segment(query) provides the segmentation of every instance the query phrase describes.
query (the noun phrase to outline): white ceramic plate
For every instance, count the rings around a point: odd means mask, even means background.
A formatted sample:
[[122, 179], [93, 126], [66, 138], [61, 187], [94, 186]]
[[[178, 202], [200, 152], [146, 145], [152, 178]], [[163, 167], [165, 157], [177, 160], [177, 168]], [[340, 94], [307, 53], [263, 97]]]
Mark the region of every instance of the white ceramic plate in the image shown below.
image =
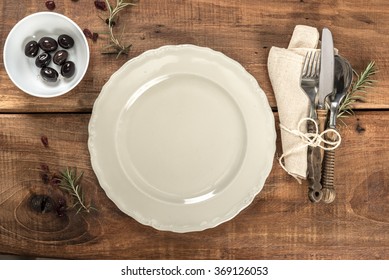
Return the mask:
[[238, 63], [219, 52], [206, 48], [189, 45], [177, 45], [148, 51], [126, 63], [106, 83], [95, 103], [89, 127], [89, 148], [93, 168], [102, 187], [110, 198], [121, 210], [141, 223], [158, 229], [179, 232], [198, 231], [213, 227], [232, 218], [249, 205], [262, 188], [272, 168], [276, 136], [273, 115], [265, 95], [253, 77]]

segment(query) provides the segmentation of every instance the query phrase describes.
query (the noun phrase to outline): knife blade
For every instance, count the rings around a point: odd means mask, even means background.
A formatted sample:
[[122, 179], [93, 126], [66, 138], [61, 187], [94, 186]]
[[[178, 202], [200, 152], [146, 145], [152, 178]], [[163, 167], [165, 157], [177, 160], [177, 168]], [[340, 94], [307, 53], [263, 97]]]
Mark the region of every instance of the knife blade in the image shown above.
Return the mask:
[[320, 71], [319, 84], [317, 109], [325, 109], [325, 100], [328, 95], [333, 93], [334, 87], [334, 65], [335, 67], [334, 58], [334, 49], [333, 40], [331, 32], [328, 28], [323, 28], [322, 33], [321, 58]]

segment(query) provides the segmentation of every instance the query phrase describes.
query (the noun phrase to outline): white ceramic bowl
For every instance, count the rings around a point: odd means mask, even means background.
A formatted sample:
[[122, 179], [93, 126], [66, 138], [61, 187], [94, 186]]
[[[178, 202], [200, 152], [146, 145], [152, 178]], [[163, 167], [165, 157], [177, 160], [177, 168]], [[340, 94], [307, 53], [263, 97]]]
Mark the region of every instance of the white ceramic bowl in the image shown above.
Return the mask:
[[[23, 91], [31, 95], [39, 97], [52, 97], [59, 96], [68, 92], [74, 88], [83, 78], [87, 70], [89, 63], [89, 50], [88, 43], [82, 31], [79, 26], [66, 16], [52, 12], [39, 12], [30, 15], [24, 18], [17, 23], [10, 32], [5, 42], [3, 56], [4, 65], [9, 77], [16, 86]], [[76, 69], [75, 74], [70, 78], [65, 78], [60, 75], [60, 67], [51, 62], [50, 66], [58, 71], [59, 77], [57, 82], [45, 82], [40, 75], [40, 69], [35, 64], [35, 58], [27, 57], [24, 53], [25, 45], [32, 40], [39, 41], [39, 39], [45, 36], [49, 36], [56, 40], [60, 34], [66, 34], [70, 36], [74, 39], [74, 46], [67, 50], [69, 54], [68, 60], [74, 61]], [[57, 49], [62, 49], [59, 45]], [[51, 53], [52, 57], [55, 54]], [[40, 53], [44, 51], [40, 50]]]

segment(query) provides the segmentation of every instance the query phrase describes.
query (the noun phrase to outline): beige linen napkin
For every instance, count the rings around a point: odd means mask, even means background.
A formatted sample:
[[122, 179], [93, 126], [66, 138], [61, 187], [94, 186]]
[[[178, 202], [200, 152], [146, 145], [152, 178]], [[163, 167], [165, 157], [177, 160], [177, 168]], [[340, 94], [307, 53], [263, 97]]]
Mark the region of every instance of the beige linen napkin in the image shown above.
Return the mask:
[[[268, 71], [270, 79], [276, 99], [278, 108], [280, 123], [285, 127], [291, 130], [296, 130], [300, 121], [308, 116], [309, 112], [309, 100], [300, 86], [300, 77], [305, 55], [309, 51], [317, 48], [319, 40], [319, 33], [317, 29], [309, 26], [297, 25], [294, 30], [291, 40], [287, 49], [275, 47], [271, 48], [268, 59]], [[281, 129], [281, 137], [283, 153], [286, 155], [284, 159], [284, 165], [289, 174], [296, 178], [299, 182], [307, 177], [307, 146], [302, 144], [301, 139], [297, 136]], [[306, 126], [300, 128], [302, 132], [306, 133]]]

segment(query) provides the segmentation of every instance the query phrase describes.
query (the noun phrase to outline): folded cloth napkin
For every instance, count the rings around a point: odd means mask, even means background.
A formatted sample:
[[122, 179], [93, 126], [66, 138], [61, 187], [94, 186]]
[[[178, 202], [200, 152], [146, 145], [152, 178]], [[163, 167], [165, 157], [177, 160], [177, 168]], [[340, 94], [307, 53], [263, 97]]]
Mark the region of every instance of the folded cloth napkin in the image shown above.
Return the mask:
[[[297, 25], [294, 30], [291, 40], [287, 49], [275, 47], [271, 48], [268, 59], [268, 70], [269, 76], [275, 95], [279, 114], [280, 124], [288, 129], [293, 130], [300, 129], [304, 134], [306, 131], [306, 126], [298, 128], [300, 121], [308, 116], [309, 112], [309, 100], [305, 93], [300, 86], [300, 77], [305, 56], [307, 52], [317, 48], [319, 40], [319, 33], [317, 29], [309, 26]], [[282, 147], [284, 155], [284, 166], [288, 173], [294, 177], [300, 182], [307, 177], [307, 146], [301, 144], [301, 138], [285, 130], [281, 129], [281, 135]]]

